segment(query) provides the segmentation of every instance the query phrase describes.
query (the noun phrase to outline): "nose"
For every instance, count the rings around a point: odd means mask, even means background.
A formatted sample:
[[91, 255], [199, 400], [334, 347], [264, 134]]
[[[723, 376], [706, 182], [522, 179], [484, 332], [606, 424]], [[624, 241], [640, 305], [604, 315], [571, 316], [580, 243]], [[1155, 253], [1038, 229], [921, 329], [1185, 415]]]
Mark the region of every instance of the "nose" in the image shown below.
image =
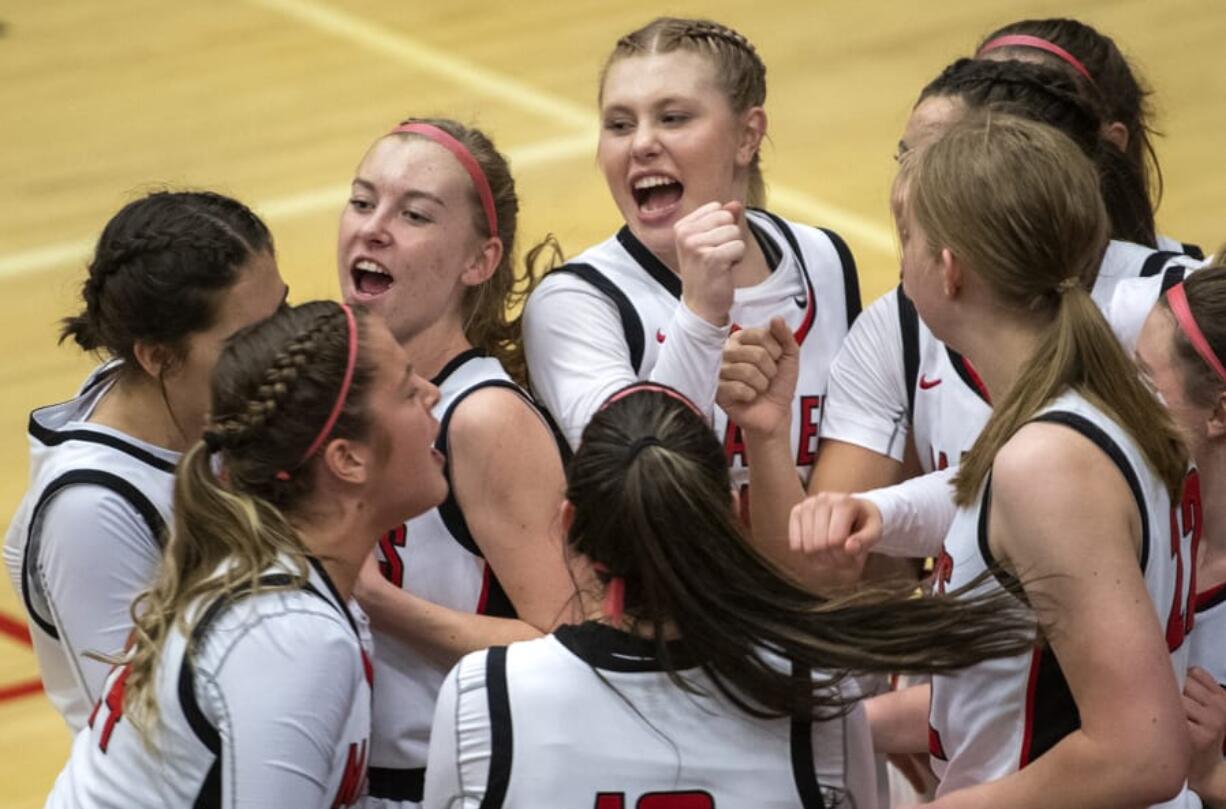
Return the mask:
[[660, 146], [656, 129], [650, 121], [643, 121], [638, 124], [632, 137], [632, 155], [637, 159], [643, 160], [656, 156], [659, 152]]
[[388, 213], [379, 207], [363, 216], [359, 221], [358, 234], [364, 242], [383, 245], [388, 243], [391, 237], [388, 225]]

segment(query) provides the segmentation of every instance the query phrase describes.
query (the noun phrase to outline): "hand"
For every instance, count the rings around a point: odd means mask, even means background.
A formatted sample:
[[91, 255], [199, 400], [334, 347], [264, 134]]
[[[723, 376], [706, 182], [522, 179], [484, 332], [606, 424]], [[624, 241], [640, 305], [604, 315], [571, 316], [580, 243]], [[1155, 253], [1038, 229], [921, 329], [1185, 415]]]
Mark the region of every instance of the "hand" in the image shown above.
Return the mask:
[[700, 207], [674, 224], [674, 231], [682, 288], [682, 299], [691, 311], [714, 326], [727, 326], [734, 295], [732, 271], [746, 253], [744, 234], [744, 206], [738, 202], [721, 203], [711, 202]]
[[373, 601], [382, 592], [393, 585], [389, 582], [380, 569], [378, 560], [373, 550], [365, 560], [354, 583], [353, 596], [367, 613], [373, 612]]
[[731, 335], [724, 349], [716, 400], [728, 417], [745, 431], [768, 434], [789, 432], [792, 406], [799, 370], [799, 347], [790, 329], [782, 318], [775, 317], [768, 327], [741, 330]]
[[1199, 775], [1207, 775], [1223, 760], [1223, 742], [1226, 737], [1226, 692], [1206, 670], [1193, 665], [1188, 671], [1184, 689], [1183, 698], [1193, 750], [1190, 772], [1192, 781]]
[[837, 568], [853, 567], [862, 564], [864, 556], [881, 539], [882, 519], [877, 506], [871, 502], [847, 494], [825, 492], [807, 498], [792, 509], [789, 525], [789, 543], [792, 550], [811, 556], [823, 566]]

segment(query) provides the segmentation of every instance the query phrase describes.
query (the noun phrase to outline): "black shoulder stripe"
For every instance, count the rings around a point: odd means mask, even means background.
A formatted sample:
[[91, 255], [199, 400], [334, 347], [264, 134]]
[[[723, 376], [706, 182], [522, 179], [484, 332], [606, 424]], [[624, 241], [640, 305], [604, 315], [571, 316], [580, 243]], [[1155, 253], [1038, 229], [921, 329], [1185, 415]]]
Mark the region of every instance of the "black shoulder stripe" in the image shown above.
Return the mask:
[[906, 295], [901, 286], [896, 287], [898, 313], [901, 331], [904, 367], [904, 382], [908, 403], [907, 419], [913, 423], [920, 362], [918, 314], [913, 304]]
[[1161, 286], [1161, 294], [1165, 294], [1169, 290], [1183, 281], [1187, 273], [1187, 268], [1180, 264], [1173, 264], [1164, 271]]
[[1188, 243], [1182, 243], [1181, 246], [1184, 254], [1199, 261], [1203, 261], [1205, 257], [1203, 250], [1199, 245]]
[[980, 553], [986, 567], [1001, 586], [1024, 603], [1029, 603], [1021, 583], [1016, 577], [1005, 569], [995, 558], [990, 548], [989, 535], [989, 520], [991, 504], [991, 472], [989, 472], [983, 490], [977, 527], [977, 540]]
[[821, 228], [822, 232], [828, 236], [833, 244], [839, 256], [843, 273], [847, 325], [849, 329], [862, 310], [862, 301], [858, 278], [858, 270], [852, 253], [844, 240], [832, 230]]
[[1157, 275], [1169, 260], [1182, 254], [1175, 251], [1157, 251], [1146, 257], [1139, 274], [1140, 277], [1151, 277]]
[[[825, 809], [825, 803], [816, 771], [812, 737], [812, 719], [792, 718], [790, 725], [790, 742], [791, 764], [795, 784], [803, 809]], [[811, 673], [792, 662], [792, 679], [802, 685], [808, 685], [811, 681]]]
[[1050, 411], [1035, 418], [1034, 421], [1058, 423], [1077, 431], [1097, 445], [1115, 464], [1125, 479], [1134, 497], [1140, 515], [1142, 531], [1142, 541], [1140, 565], [1143, 572], [1147, 566], [1150, 540], [1148, 512], [1139, 478], [1123, 451], [1115, 441], [1097, 425], [1080, 414], [1064, 411]]
[[41, 615], [34, 607], [30, 581], [32, 570], [32, 559], [37, 556], [42, 541], [34, 535], [40, 513], [51, 498], [64, 489], [73, 485], [95, 485], [108, 489], [126, 500], [141, 516], [159, 550], [164, 549], [166, 538], [166, 526], [158, 510], [144, 494], [127, 480], [109, 472], [91, 469], [77, 469], [65, 473], [46, 486], [31, 513], [28, 532], [22, 560], [22, 596], [31, 619], [45, 632], [54, 639], [59, 640], [58, 631], [50, 617]]
[[754, 208], [754, 210], [768, 217], [775, 225], [777, 229], [781, 232], [805, 274], [808, 275], [807, 263], [806, 263], [798, 241], [793, 231], [788, 223], [783, 219], [775, 214], [763, 209]]
[[616, 307], [622, 322], [623, 332], [630, 355], [631, 365], [637, 375], [640, 371], [645, 349], [642, 320], [627, 295], [606, 276], [594, 267], [586, 264], [566, 264], [551, 271], [572, 274], [587, 282], [607, 297]]
[[486, 662], [486, 686], [491, 727], [491, 754], [486, 792], [478, 809], [499, 809], [503, 805], [509, 786], [513, 753], [513, 738], [506, 667], [507, 647], [493, 647], [488, 650]]
[[159, 470], [172, 475], [175, 470], [175, 465], [141, 448], [127, 442], [117, 436], [85, 429], [58, 431], [49, 429], [38, 423], [32, 413], [28, 423], [28, 433], [46, 446], [56, 446], [72, 440], [103, 445], [115, 449]]

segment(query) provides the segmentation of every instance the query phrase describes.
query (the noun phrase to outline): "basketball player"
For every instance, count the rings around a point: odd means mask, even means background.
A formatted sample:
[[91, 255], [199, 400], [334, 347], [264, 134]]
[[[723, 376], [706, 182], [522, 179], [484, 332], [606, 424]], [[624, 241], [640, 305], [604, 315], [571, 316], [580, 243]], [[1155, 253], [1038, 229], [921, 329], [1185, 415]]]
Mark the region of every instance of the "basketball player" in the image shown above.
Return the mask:
[[[625, 224], [612, 238], [579, 254], [572, 262], [547, 275], [528, 301], [525, 314], [525, 342], [534, 390], [574, 447], [587, 421], [611, 392], [637, 379], [665, 382], [682, 390], [705, 413], [713, 410], [721, 350], [728, 332], [739, 324], [760, 324], [777, 315], [784, 318], [804, 351], [803, 374], [794, 399], [788, 452], [792, 467], [806, 479], [814, 461], [829, 365], [847, 329], [861, 309], [855, 262], [842, 239], [830, 231], [789, 222], [756, 207], [765, 203], [759, 153], [766, 132], [765, 67], [751, 43], [737, 31], [707, 20], [660, 18], [619, 39], [602, 72], [599, 98], [602, 129], [596, 156]], [[745, 452], [739, 430], [716, 408], [712, 419], [739, 487], [747, 481]]]
[[[907, 593], [827, 603], [778, 578], [777, 572], [744, 541], [722, 446], [695, 405], [672, 388], [642, 381], [614, 394], [594, 416], [571, 463], [561, 521], [570, 552], [590, 560], [600, 579], [583, 596], [588, 622], [557, 629], [552, 636], [467, 655], [449, 675], [439, 701], [427, 775], [425, 807], [692, 807], [875, 807], [876, 791], [862, 713], [839, 671], [940, 670], [1029, 647], [1030, 626], [1003, 594], [911, 600]], [[799, 350], [788, 357], [795, 377]]]
[[358, 166], [340, 223], [338, 261], [342, 296], [380, 315], [420, 372], [441, 390], [433, 412], [442, 425], [435, 446], [445, 456], [450, 493], [444, 503], [385, 534], [379, 542], [379, 566], [370, 565], [358, 582], [357, 597], [371, 618], [376, 638], [370, 806], [416, 805], [421, 799], [434, 702], [445, 673], [466, 652], [540, 635], [560, 621], [575, 590], [560, 546], [550, 529], [564, 490], [561, 458], [550, 429], [516, 381], [525, 381], [518, 319], [510, 314], [523, 295], [513, 272], [518, 203], [508, 164], [484, 133], [449, 120], [411, 118], [374, 142]]
[[358, 805], [364, 791], [370, 727], [370, 663], [346, 601], [382, 527], [434, 506], [447, 494], [441, 457], [431, 446], [439, 425], [429, 413], [438, 393], [417, 374], [381, 320], [333, 302], [315, 302], [288, 309], [238, 334], [225, 348], [214, 375], [212, 406], [204, 437], [186, 453], [176, 480], [174, 527], [159, 578], [137, 600], [134, 639], [108, 680], [105, 696], [95, 708], [48, 800], [48, 807], [174, 806], [348, 807]]
[[84, 309], [64, 322], [61, 337], [110, 359], [91, 373], [74, 399], [35, 410], [30, 416], [31, 484], [7, 533], [4, 554], [12, 584], [24, 601], [44, 689], [73, 732], [81, 729], [111, 667], [89, 654], [117, 654], [131, 630], [130, 606], [134, 597], [151, 582], [162, 557], [165, 525], [169, 522], [173, 471], [182, 451], [199, 439], [207, 407], [209, 376], [224, 340], [242, 327], [272, 314], [286, 297], [286, 287], [277, 270], [271, 237], [265, 225], [239, 201], [207, 192], [156, 192], [127, 205], [110, 220], [100, 238], [83, 287]]

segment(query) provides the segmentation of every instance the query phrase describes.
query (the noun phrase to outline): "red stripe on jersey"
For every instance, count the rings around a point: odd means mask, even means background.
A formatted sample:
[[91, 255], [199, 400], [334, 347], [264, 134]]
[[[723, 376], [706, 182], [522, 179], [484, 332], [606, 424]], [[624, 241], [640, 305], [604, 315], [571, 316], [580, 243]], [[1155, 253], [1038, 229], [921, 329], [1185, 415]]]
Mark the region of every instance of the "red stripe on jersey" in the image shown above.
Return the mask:
[[991, 400], [988, 390], [982, 379], [971, 363], [967, 358], [962, 357], [962, 361], [965, 369], [968, 375], [974, 384], [977, 390], [983, 399], [990, 404]]
[[1024, 719], [1024, 732], [1019, 763], [1019, 769], [1024, 767], [1030, 762], [1030, 755], [1035, 725], [1035, 699], [1039, 677], [1040, 665], [1043, 654], [1041, 648], [1034, 648], [1028, 678]]
[[31, 637], [28, 629], [25, 623], [15, 619], [3, 613], [0, 613], [0, 633], [9, 637], [14, 640], [27, 646], [32, 645]]
[[802, 345], [804, 341], [811, 329], [816, 319], [816, 307], [815, 296], [811, 285], [807, 277], [805, 278], [807, 303], [805, 317], [801, 324], [794, 334], [794, 337], [798, 345]]
[[934, 758], [944, 761], [948, 761], [948, 757], [942, 743], [939, 732], [929, 724], [928, 729], [928, 742], [929, 754]]
[[373, 685], [373, 666], [370, 658], [365, 649], [361, 649], [360, 654], [366, 681], [369, 687]]
[[483, 577], [482, 586], [476, 611], [477, 614], [485, 614], [491, 589], [491, 569], [487, 561], [483, 565]]
[[1223, 600], [1226, 600], [1226, 582], [1222, 582], [1206, 590], [1197, 593], [1195, 600], [1195, 610], [1202, 611], [1210, 607], [1215, 606]]

